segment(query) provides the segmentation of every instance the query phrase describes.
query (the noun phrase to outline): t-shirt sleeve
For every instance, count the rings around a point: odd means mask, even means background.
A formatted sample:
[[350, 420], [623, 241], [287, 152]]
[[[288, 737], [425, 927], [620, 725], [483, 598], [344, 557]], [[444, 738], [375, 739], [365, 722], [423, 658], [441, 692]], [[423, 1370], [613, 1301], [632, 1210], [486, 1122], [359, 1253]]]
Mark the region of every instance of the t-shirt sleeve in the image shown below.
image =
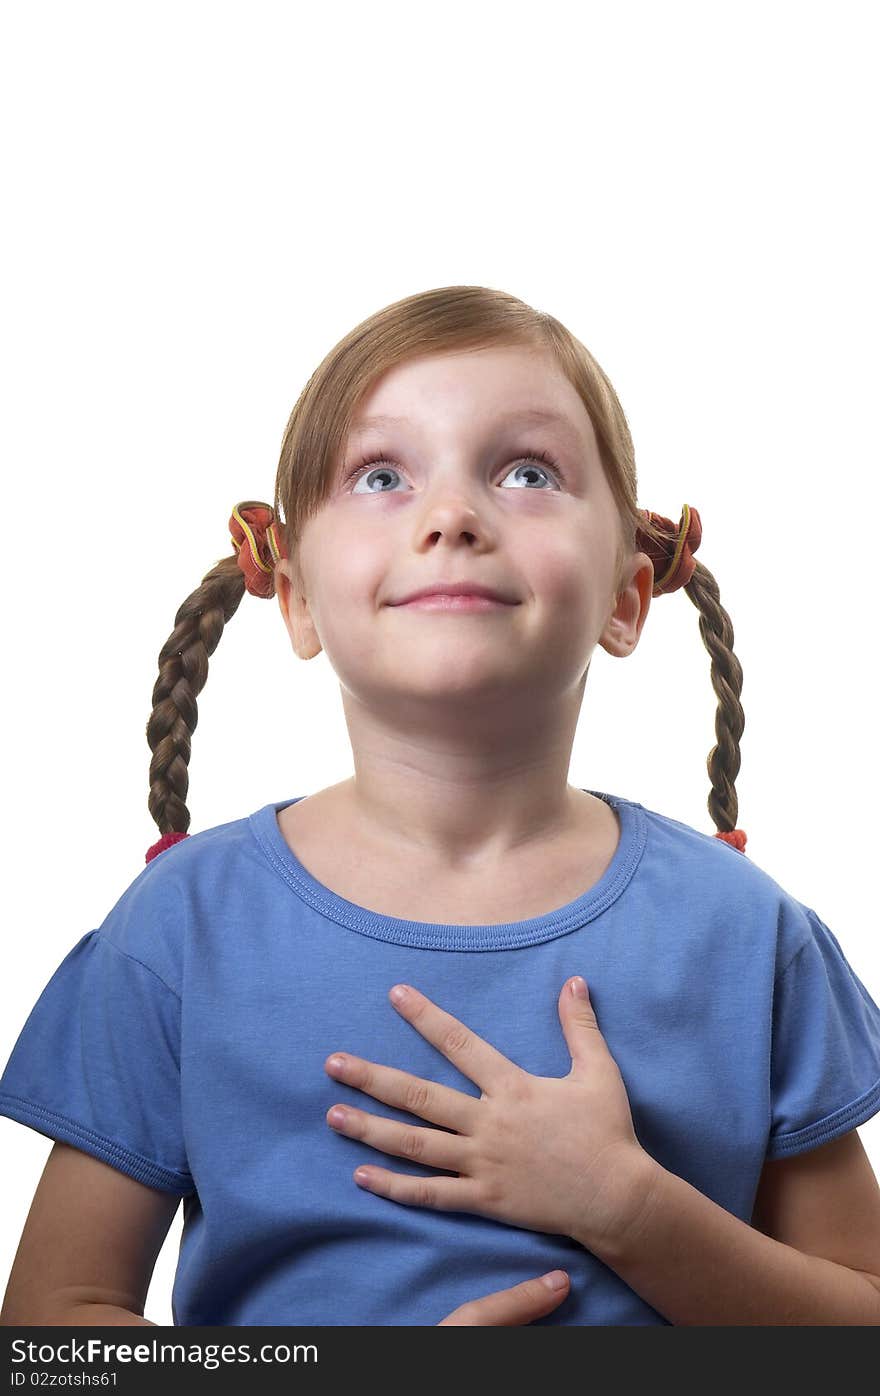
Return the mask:
[[771, 1060], [771, 1124], [766, 1159], [797, 1154], [815, 1148], [856, 1128], [880, 1110], [880, 1009], [845, 957], [836, 937], [811, 909], [800, 906], [809, 935], [777, 978], [774, 991]]
[[[101, 928], [84, 934], [59, 964], [26, 1020], [0, 1080], [0, 1113], [55, 1140], [66, 1142], [150, 1186], [182, 1196], [194, 1191], [183, 1139], [180, 1079], [181, 1002], [178, 995], [155, 971], [120, 948]], [[123, 900], [105, 924], [121, 924]]]

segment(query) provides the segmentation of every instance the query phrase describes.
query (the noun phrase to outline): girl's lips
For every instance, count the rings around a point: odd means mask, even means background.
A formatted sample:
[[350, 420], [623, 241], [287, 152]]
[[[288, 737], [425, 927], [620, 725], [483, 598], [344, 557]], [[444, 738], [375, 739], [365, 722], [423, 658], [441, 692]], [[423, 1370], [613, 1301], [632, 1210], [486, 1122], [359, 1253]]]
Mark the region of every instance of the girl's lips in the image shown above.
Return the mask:
[[486, 598], [504, 604], [519, 604], [519, 598], [511, 594], [505, 589], [474, 578], [469, 581], [438, 578], [389, 603], [393, 605], [408, 604], [432, 596], [452, 597], [457, 596]]
[[416, 609], [436, 611], [450, 611], [461, 612], [509, 609], [515, 604], [471, 593], [457, 594], [433, 593], [399, 604], [395, 609]]

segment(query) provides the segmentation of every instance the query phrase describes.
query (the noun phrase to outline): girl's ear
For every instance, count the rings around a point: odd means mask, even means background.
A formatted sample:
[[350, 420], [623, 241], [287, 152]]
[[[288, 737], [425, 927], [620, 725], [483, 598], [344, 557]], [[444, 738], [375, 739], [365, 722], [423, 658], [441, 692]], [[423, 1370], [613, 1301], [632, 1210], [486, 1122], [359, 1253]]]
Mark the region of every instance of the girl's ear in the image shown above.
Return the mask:
[[653, 593], [654, 569], [650, 556], [642, 552], [636, 552], [631, 559], [624, 574], [614, 603], [614, 607], [599, 638], [599, 642], [606, 651], [616, 657], [627, 657], [636, 647], [649, 610]]
[[286, 559], [278, 559], [273, 572], [277, 599], [295, 652], [301, 659], [311, 659], [321, 652], [322, 648], [303, 590], [302, 580], [296, 568]]

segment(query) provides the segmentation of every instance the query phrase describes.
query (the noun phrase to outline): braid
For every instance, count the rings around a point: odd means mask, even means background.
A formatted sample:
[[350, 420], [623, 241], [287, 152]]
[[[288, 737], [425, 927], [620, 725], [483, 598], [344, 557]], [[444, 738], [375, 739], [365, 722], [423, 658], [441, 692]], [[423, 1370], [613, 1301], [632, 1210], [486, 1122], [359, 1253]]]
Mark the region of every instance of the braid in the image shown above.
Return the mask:
[[655, 574], [653, 596], [684, 588], [700, 615], [699, 625], [703, 641], [712, 658], [711, 679], [718, 698], [715, 726], [718, 741], [709, 754], [707, 766], [712, 785], [707, 805], [717, 831], [714, 836], [744, 853], [747, 837], [744, 830], [736, 828], [738, 804], [734, 783], [740, 768], [739, 740], [744, 728], [744, 713], [739, 700], [743, 678], [741, 666], [733, 651], [734, 632], [729, 615], [721, 605], [718, 585], [713, 574], [693, 556], [701, 542], [702, 528], [699, 512], [684, 503], [679, 525], [652, 511], [640, 510], [635, 545], [652, 559]]
[[158, 852], [186, 835], [191, 819], [185, 803], [189, 785], [188, 764], [191, 752], [191, 736], [199, 722], [196, 698], [206, 683], [209, 656], [215, 651], [225, 625], [235, 613], [245, 592], [245, 578], [235, 554], [224, 558], [204, 576], [199, 587], [190, 594], [176, 612], [175, 627], [159, 654], [159, 675], [152, 693], [153, 710], [146, 727], [146, 737], [153, 755], [150, 766], [148, 808], [163, 838], [147, 852], [147, 862]]
[[721, 604], [718, 584], [712, 573], [695, 558], [695, 570], [683, 588], [700, 614], [699, 627], [703, 641], [711, 657], [711, 682], [718, 698], [715, 722], [716, 743], [706, 762], [712, 788], [706, 805], [717, 830], [727, 833], [734, 831], [738, 815], [738, 801], [734, 783], [740, 769], [739, 741], [744, 729], [744, 712], [739, 700], [743, 679], [742, 668], [733, 651], [734, 631], [729, 615]]

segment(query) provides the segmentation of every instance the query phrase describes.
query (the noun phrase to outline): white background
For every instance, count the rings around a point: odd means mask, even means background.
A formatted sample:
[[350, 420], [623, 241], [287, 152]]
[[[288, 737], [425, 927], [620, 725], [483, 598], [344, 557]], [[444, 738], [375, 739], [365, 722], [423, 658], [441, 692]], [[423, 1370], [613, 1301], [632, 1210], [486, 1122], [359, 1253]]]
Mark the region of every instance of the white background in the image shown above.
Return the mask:
[[[695, 3], [363, 5], [99, 3], [6, 5], [0, 38], [3, 216], [2, 442], [5, 502], [4, 856], [0, 1058], [4, 1063], [30, 1009], [63, 956], [108, 913], [159, 834], [147, 811], [149, 752], [144, 733], [159, 654], [180, 604], [230, 546], [227, 522], [235, 502], [271, 498], [282, 432], [295, 399], [318, 362], [352, 326], [393, 299], [460, 282], [502, 288], [561, 318], [598, 358], [619, 393], [636, 441], [640, 504], [677, 521], [685, 500], [702, 514], [701, 559], [717, 577], [744, 672], [740, 817], [750, 858], [829, 924], [873, 998], [880, 1000], [876, 875], [877, 380], [876, 52], [871, 4]], [[324, 655], [307, 664], [295, 659], [277, 607], [246, 595], [211, 661], [190, 762], [192, 833], [348, 777], [353, 767], [336, 681]], [[695, 608], [681, 591], [654, 601], [638, 650], [624, 663], [596, 650], [573, 755], [571, 783], [621, 794], [712, 834], [706, 803], [716, 704]], [[4, 1285], [51, 1141], [3, 1117], [0, 1282]], [[145, 1313], [169, 1323], [182, 1208], [158, 1259]], [[858, 1131], [880, 1173], [880, 1115]]]

